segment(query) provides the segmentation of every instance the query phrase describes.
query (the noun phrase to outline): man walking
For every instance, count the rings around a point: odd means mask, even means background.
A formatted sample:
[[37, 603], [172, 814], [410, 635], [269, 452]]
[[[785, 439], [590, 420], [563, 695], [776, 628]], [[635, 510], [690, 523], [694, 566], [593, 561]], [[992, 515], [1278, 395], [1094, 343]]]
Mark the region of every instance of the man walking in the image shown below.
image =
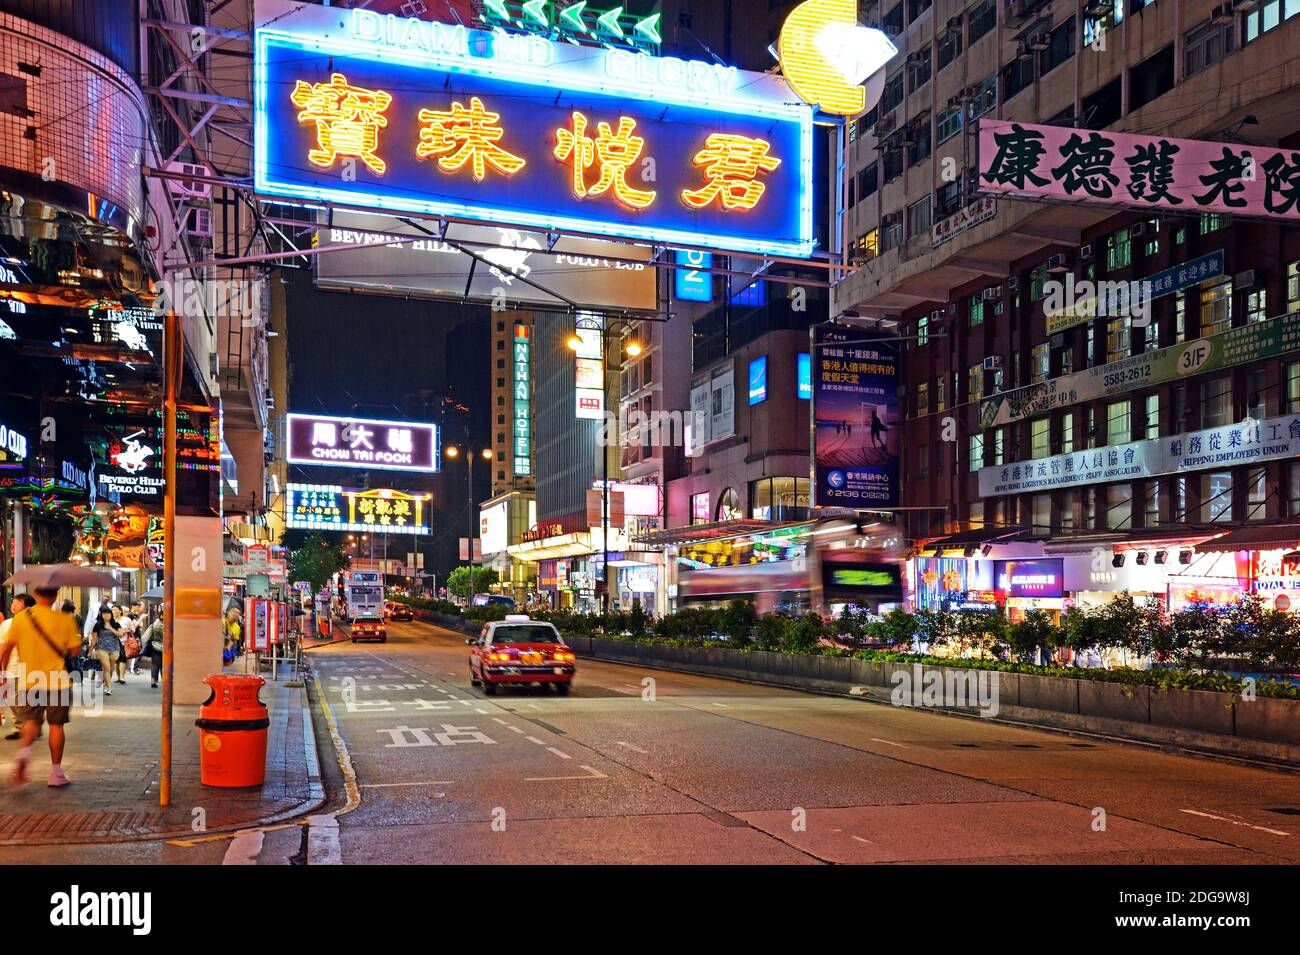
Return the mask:
[[79, 649], [81, 638], [71, 617], [56, 610], [53, 605], [59, 591], [55, 589], [35, 589], [36, 605], [16, 616], [8, 629], [0, 655], [0, 670], [4, 669], [16, 651], [23, 663], [22, 684], [17, 691], [20, 695], [17, 710], [23, 721], [21, 745], [14, 762], [13, 785], [20, 785], [26, 781], [31, 745], [44, 722], [48, 722], [51, 763], [48, 785], [55, 788], [67, 785], [69, 781], [61, 766], [65, 740], [64, 727], [68, 721], [72, 698], [71, 680], [65, 665], [65, 657]]
[[[4, 676], [10, 680], [5, 692], [5, 707], [11, 726], [11, 731], [4, 736], [6, 740], [20, 739], [22, 722], [15, 705], [16, 685], [14, 678], [20, 673], [19, 656], [15, 653], [4, 670]], [[26, 593], [15, 595], [10, 606], [10, 618], [0, 623], [0, 644], [2, 644], [14, 618], [35, 604], [35, 599]]]

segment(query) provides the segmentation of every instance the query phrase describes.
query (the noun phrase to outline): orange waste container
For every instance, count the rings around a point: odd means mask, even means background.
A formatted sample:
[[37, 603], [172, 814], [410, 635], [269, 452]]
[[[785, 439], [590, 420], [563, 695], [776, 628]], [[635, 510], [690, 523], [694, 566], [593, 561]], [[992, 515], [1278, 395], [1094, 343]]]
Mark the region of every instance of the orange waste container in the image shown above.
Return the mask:
[[209, 698], [201, 707], [196, 725], [199, 729], [201, 783], [206, 786], [229, 788], [261, 786], [265, 781], [267, 741], [269, 722], [267, 706], [259, 699], [259, 691], [265, 682], [262, 677], [250, 675], [212, 674], [203, 681], [211, 687]]

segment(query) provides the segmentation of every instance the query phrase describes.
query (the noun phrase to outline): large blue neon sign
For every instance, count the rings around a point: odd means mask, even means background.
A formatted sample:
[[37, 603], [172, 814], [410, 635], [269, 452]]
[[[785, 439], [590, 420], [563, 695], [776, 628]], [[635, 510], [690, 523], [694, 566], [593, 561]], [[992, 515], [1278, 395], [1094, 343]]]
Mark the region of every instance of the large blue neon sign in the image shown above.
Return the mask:
[[262, 194], [383, 210], [768, 254], [809, 255], [812, 250], [812, 113], [777, 78], [708, 64], [469, 29], [354, 10], [350, 19], [269, 26], [256, 31], [254, 186]]

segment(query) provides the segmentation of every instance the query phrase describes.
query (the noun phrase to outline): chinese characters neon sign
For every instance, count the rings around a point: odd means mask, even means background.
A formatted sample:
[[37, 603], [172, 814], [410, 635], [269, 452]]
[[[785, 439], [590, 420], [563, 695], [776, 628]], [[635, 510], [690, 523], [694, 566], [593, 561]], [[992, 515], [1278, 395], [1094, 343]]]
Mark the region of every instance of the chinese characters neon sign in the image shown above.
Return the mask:
[[377, 31], [359, 10], [351, 21], [321, 20], [306, 12], [257, 32], [255, 82], [255, 180], [258, 191], [269, 195], [521, 226], [772, 254], [809, 255], [812, 250], [812, 109], [792, 99], [781, 78], [706, 64], [606, 50], [426, 23], [411, 34], [398, 20]]

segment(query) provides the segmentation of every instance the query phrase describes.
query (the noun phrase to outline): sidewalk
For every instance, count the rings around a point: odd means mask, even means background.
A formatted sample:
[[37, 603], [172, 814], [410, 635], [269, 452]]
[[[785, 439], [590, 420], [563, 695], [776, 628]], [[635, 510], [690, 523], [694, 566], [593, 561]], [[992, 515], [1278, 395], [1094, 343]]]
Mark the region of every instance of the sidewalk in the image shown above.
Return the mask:
[[[16, 789], [9, 785], [17, 741], [0, 741], [0, 845], [28, 845], [142, 840], [163, 837], [193, 837], [217, 831], [265, 823], [311, 811], [325, 800], [305, 688], [283, 686], [288, 676], [281, 671], [281, 683], [267, 683], [260, 692], [270, 714], [266, 783], [258, 789], [224, 789], [203, 787], [199, 781], [198, 705], [174, 707], [172, 805], [164, 809], [158, 805], [161, 701], [161, 689], [150, 689], [147, 672], [127, 677], [127, 685], [116, 685], [97, 716], [89, 708], [75, 707], [68, 727], [63, 766], [73, 784], [59, 789], [48, 788], [49, 752], [44, 737], [33, 744], [27, 784]], [[242, 661], [237, 661], [231, 672], [242, 672]], [[12, 730], [6, 721], [2, 736]]]

